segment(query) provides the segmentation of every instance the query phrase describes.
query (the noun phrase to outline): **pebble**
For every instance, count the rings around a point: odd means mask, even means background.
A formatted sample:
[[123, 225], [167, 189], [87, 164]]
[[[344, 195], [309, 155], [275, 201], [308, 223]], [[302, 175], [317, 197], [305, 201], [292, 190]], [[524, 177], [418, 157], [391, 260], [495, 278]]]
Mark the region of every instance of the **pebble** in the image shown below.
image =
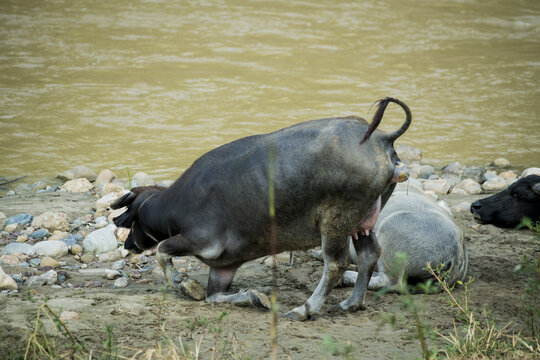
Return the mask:
[[46, 284], [49, 285], [53, 285], [57, 280], [57, 272], [54, 270], [49, 270], [49, 271], [39, 276], [33, 276], [28, 279], [26, 286], [31, 287], [37, 287], [42, 286]]
[[68, 254], [68, 248], [67, 244], [61, 241], [47, 240], [36, 243], [33, 247], [31, 251], [30, 251], [29, 255], [47, 256], [55, 258], [59, 258]]
[[114, 250], [106, 253], [99, 254], [98, 257], [98, 261], [102, 262], [106, 262], [115, 261], [121, 258], [122, 256], [119, 249], [118, 248]]
[[102, 184], [112, 183], [111, 182], [116, 179], [116, 175], [110, 170], [108, 169], [104, 169], [106, 170], [101, 171], [99, 175], [97, 177], [94, 183], [96, 187]]
[[74, 320], [79, 319], [79, 315], [77, 312], [71, 311], [62, 311], [59, 317], [60, 320], [64, 322]]
[[28, 263], [30, 267], [35, 267], [33, 268], [40, 266], [41, 262], [41, 259], [39, 258], [33, 258], [28, 261]]
[[95, 228], [98, 229], [103, 228], [109, 224], [106, 217], [104, 216], [99, 216], [101, 217], [97, 217], [94, 222], [95, 222]]
[[59, 262], [53, 258], [51, 257], [46, 256], [41, 259], [40, 267], [47, 267], [56, 268], [59, 266]]
[[507, 182], [503, 179], [497, 176], [493, 177], [491, 177], [482, 184], [482, 189], [486, 191], [495, 192], [497, 192], [506, 189], [507, 185]]
[[500, 173], [498, 176], [504, 179], [517, 179], [517, 173], [516, 175], [513, 171], [509, 170], [510, 171], [505, 171]]
[[533, 167], [525, 169], [521, 174], [520, 177], [521, 178], [531, 175], [539, 175], [540, 177], [540, 168], [534, 167]]
[[19, 224], [18, 223], [15, 223], [7, 225], [4, 227], [4, 231], [8, 233], [12, 233], [16, 231], [19, 226]]
[[8, 265], [18, 265], [26, 261], [27, 257], [26, 255], [20, 252], [16, 252], [12, 254], [6, 254], [0, 255], [0, 263], [2, 263]]
[[121, 270], [125, 267], [126, 263], [126, 261], [124, 260], [120, 260], [118, 261], [117, 261], [112, 264], [111, 265], [111, 269], [114, 270]]
[[81, 268], [78, 272], [79, 274], [87, 276], [101, 277], [105, 277], [106, 275], [106, 271], [109, 270], [105, 268], [101, 268], [83, 269]]
[[29, 244], [23, 243], [14, 242], [7, 244], [1, 251], [0, 249], [0, 254], [13, 255], [11, 254], [21, 253], [26, 255], [29, 254], [32, 249], [33, 246]]
[[109, 208], [112, 203], [116, 201], [119, 197], [116, 193], [110, 193], [105, 195], [96, 201], [96, 209], [98, 210], [104, 208]]
[[81, 254], [83, 251], [83, 250], [82, 246], [78, 244], [73, 244], [75, 245], [72, 245], [70, 250], [72, 254], [77, 255], [77, 254]]
[[122, 276], [122, 275], [119, 271], [110, 269], [106, 269], [105, 272], [105, 277], [110, 280], [113, 280], [117, 278]]
[[0, 290], [16, 290], [18, 287], [16, 282], [12, 277], [5, 273], [2, 267], [0, 267]]
[[462, 170], [461, 178], [464, 179], [470, 179], [480, 183], [484, 181], [485, 168], [473, 167], [463, 167]]
[[73, 235], [69, 234], [71, 235], [66, 236], [66, 237], [59, 240], [60, 241], [64, 242], [68, 247], [72, 247], [79, 244], [80, 237]]
[[44, 182], [38, 181], [36, 182], [29, 187], [35, 192], [42, 191], [47, 189], [47, 185]]
[[462, 171], [462, 165], [458, 162], [452, 162], [442, 168], [442, 172], [443, 174], [447, 174], [460, 175]]
[[493, 165], [497, 167], [504, 168], [508, 167], [510, 166], [510, 162], [507, 159], [503, 158], [498, 158], [494, 160]]
[[85, 253], [87, 254], [83, 254], [80, 258], [80, 261], [84, 263], [85, 264], [87, 264], [95, 260], [95, 256], [94, 255], [90, 253]]
[[27, 241], [28, 237], [25, 235], [19, 235], [16, 240], [16, 242], [21, 243], [23, 243]]
[[117, 240], [115, 234], [116, 226], [112, 224], [104, 228], [96, 230], [88, 235], [83, 241], [82, 245], [85, 252], [98, 254], [108, 252], [113, 250], [117, 248]]
[[130, 229], [126, 228], [121, 228], [120, 226], [115, 232], [115, 234], [118, 240], [119, 241], [123, 243], [127, 238], [130, 232]]
[[117, 279], [116, 279], [113, 286], [116, 288], [124, 288], [128, 286], [128, 279], [125, 277], [121, 277]]
[[48, 236], [49, 235], [49, 231], [46, 229], [41, 229], [36, 231], [35, 231], [30, 234], [29, 237], [35, 239], [43, 239], [43, 238]]
[[137, 183], [141, 186], [148, 186], [155, 185], [155, 182], [152, 177], [147, 174], [143, 172], [138, 172], [133, 176], [132, 181], [133, 181]]
[[470, 211], [471, 203], [466, 201], [465, 201], [451, 207], [451, 210], [455, 213], [460, 213], [464, 212], [468, 213]]
[[[5, 220], [4, 226], [6, 227], [14, 224], [18, 225], [22, 227], [31, 224], [34, 218], [33, 215], [26, 213], [22, 214], [20, 214], [13, 216], [10, 217]], [[5, 229], [6, 231], [10, 232], [12, 232], [6, 229]]]
[[447, 194], [450, 189], [450, 185], [448, 181], [444, 179], [439, 179], [435, 180], [428, 180], [424, 181], [423, 185], [424, 191], [428, 192], [429, 191], [433, 192], [437, 194]]
[[456, 185], [452, 191], [452, 193], [456, 193], [457, 191], [455, 190], [463, 190], [464, 193], [470, 195], [474, 195], [481, 194], [482, 192], [482, 186], [477, 182], [471, 179], [465, 179]]
[[101, 193], [105, 195], [112, 193], [116, 193], [117, 195], [121, 196], [127, 191], [122, 185], [115, 183], [107, 183], [109, 184], [104, 184], [101, 189]]
[[69, 235], [70, 235], [68, 232], [64, 231], [60, 231], [56, 230], [58, 231], [54, 231], [49, 238], [49, 240], [61, 240], [65, 238]]
[[418, 168], [418, 172], [417, 176], [418, 178], [427, 179], [431, 176], [434, 175], [435, 171], [434, 167], [429, 165], [423, 165]]
[[61, 186], [61, 190], [62, 189], [69, 192], [82, 193], [86, 193], [93, 189], [93, 185], [85, 178], [81, 178], [79, 179], [71, 180], [66, 182], [65, 184]]
[[57, 178], [63, 181], [73, 180], [75, 179], [84, 178], [90, 181], [96, 181], [97, 177], [96, 173], [87, 167], [83, 165], [79, 165], [72, 168], [57, 175]]
[[143, 254], [139, 254], [131, 257], [131, 260], [130, 260], [132, 264], [145, 264], [149, 262], [148, 257]]
[[70, 224], [70, 220], [66, 213], [60, 212], [52, 213], [54, 212], [46, 212], [33, 219], [32, 226], [36, 228], [44, 228], [52, 232], [57, 230], [62, 231], [68, 231]]

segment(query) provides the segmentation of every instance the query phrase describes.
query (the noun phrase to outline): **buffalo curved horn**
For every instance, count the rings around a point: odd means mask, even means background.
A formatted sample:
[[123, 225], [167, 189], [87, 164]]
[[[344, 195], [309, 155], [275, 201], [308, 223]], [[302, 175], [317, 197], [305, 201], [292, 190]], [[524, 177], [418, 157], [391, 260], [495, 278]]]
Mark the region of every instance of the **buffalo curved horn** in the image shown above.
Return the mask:
[[540, 195], [540, 182], [535, 184], [534, 184], [531, 189], [532, 189], [532, 190], [535, 194]]

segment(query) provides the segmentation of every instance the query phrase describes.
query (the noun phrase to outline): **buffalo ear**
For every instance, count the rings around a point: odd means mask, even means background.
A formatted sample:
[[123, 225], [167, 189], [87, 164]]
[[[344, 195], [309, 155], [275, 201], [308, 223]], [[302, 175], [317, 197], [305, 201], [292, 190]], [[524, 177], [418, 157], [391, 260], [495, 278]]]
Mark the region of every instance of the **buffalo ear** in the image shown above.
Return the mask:
[[113, 209], [118, 209], [122, 207], [129, 206], [135, 199], [136, 198], [136, 194], [130, 191], [118, 199], [113, 203], [109, 206]]
[[532, 190], [536, 195], [540, 195], [540, 182], [535, 184], [534, 184], [531, 189], [532, 189]]

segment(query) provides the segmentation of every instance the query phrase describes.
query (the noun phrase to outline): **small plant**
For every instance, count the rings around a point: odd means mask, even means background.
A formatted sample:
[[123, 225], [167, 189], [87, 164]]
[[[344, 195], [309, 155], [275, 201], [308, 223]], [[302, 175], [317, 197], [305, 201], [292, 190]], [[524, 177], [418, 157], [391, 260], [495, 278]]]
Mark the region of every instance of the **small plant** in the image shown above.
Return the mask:
[[343, 359], [353, 359], [352, 352], [353, 354], [354, 348], [352, 345], [348, 343], [344, 345], [337, 342], [333, 340], [331, 336], [325, 336], [321, 345], [322, 352], [329, 354], [333, 356], [339, 356], [339, 355], [343, 356]]
[[[404, 270], [407, 262], [407, 255], [399, 252], [396, 256], [396, 262], [395, 266], [391, 271], [399, 275], [399, 280], [396, 289], [383, 289], [377, 294], [381, 295], [391, 290], [397, 290], [400, 295], [400, 308], [413, 316], [416, 331], [415, 338], [419, 340], [423, 359], [434, 359], [437, 355], [439, 351], [430, 349], [427, 339], [434, 339], [435, 333], [429, 323], [423, 320], [424, 304], [418, 304], [413, 297], [413, 293], [420, 291], [428, 294], [438, 291], [430, 279], [424, 283], [419, 283], [413, 286], [407, 283], [407, 275]], [[390, 324], [394, 329], [401, 320], [395, 312], [388, 314], [384, 314], [381, 326], [385, 324]]]
[[132, 186], [132, 176], [131, 176], [129, 167], [127, 167], [126, 170], [127, 170], [128, 180], [127, 189], [130, 190], [131, 190]]

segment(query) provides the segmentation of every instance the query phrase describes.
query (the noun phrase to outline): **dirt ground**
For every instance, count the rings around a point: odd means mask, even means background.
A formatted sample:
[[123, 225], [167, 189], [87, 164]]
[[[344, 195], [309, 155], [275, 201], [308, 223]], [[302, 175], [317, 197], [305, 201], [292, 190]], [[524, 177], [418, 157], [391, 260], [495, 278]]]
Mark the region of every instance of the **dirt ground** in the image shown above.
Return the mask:
[[[133, 355], [137, 351], [155, 347], [161, 307], [165, 326], [164, 334], [177, 343], [181, 340], [188, 349], [194, 352], [201, 338], [201, 358], [210, 358], [212, 348], [232, 343], [225, 351], [243, 358], [264, 359], [270, 356], [270, 312], [256, 308], [237, 307], [233, 305], [212, 305], [192, 300], [171, 289], [164, 298], [161, 290], [163, 281], [155, 257], [150, 256], [154, 271], [145, 272], [140, 280], [132, 280], [126, 288], [113, 289], [113, 280], [83, 276], [75, 270], [68, 270], [68, 280], [76, 287], [57, 289], [45, 286], [32, 290], [19, 286], [19, 292], [0, 293], [0, 358], [23, 356], [27, 336], [34, 329], [37, 308], [46, 301], [55, 312], [72, 311], [79, 313], [79, 318], [65, 322], [72, 334], [96, 354], [103, 350], [108, 336], [106, 326], [113, 325], [112, 332], [122, 354]], [[334, 357], [326, 351], [332, 344], [342, 351], [345, 345], [352, 346], [351, 358], [374, 359], [413, 359], [421, 356], [419, 343], [414, 337], [414, 324], [411, 316], [399, 309], [400, 299], [398, 295], [389, 293], [379, 297], [373, 292], [368, 293], [366, 310], [353, 313], [336, 313], [331, 311], [332, 306], [347, 297], [351, 288], [336, 288], [331, 294], [319, 318], [311, 321], [295, 323], [281, 318], [278, 324], [278, 350], [280, 359], [324, 359]], [[520, 300], [526, 285], [526, 278], [513, 270], [524, 255], [532, 256], [535, 251], [532, 232], [525, 230], [509, 230], [486, 226], [480, 232], [470, 227], [475, 223], [471, 215], [467, 212], [456, 215], [455, 220], [465, 234], [469, 252], [469, 275], [475, 279], [470, 286], [472, 307], [482, 308], [484, 304], [498, 324], [511, 323], [511, 330], [526, 332], [527, 326], [521, 317]], [[322, 271], [322, 264], [305, 253], [296, 253], [293, 267], [282, 264], [278, 267], [278, 300], [280, 311], [286, 311], [302, 304], [316, 287]], [[88, 196], [50, 195], [0, 198], [0, 210], [8, 216], [26, 211], [37, 215], [46, 211], [64, 211], [73, 216], [89, 213], [95, 199]], [[442, 294], [429, 295], [416, 294], [413, 299], [419, 304], [425, 304], [424, 320], [441, 333], [450, 332], [457, 317], [455, 308], [451, 308]], [[232, 291], [251, 287], [269, 295], [271, 287], [271, 268], [260, 261], [254, 261], [244, 265], [236, 274]], [[195, 259], [187, 259], [182, 263], [191, 276], [206, 285], [207, 268]], [[3, 265], [6, 273], [21, 273], [26, 276], [41, 274], [44, 270]], [[403, 316], [394, 330], [388, 325], [381, 326], [383, 314], [397, 313]], [[469, 197], [458, 195], [447, 195], [444, 200], [451, 206], [465, 200], [471, 202], [483, 196]], [[444, 348], [445, 342], [440, 339], [431, 342], [431, 348]], [[109, 263], [91, 263], [89, 268], [108, 268]], [[71, 254], [63, 259], [72, 265], [78, 264]], [[56, 340], [58, 344], [70, 342], [60, 335]], [[57, 333], [49, 323], [48, 328], [51, 335]], [[458, 288], [455, 293], [463, 294], [463, 288]], [[227, 315], [218, 320], [225, 310]]]

